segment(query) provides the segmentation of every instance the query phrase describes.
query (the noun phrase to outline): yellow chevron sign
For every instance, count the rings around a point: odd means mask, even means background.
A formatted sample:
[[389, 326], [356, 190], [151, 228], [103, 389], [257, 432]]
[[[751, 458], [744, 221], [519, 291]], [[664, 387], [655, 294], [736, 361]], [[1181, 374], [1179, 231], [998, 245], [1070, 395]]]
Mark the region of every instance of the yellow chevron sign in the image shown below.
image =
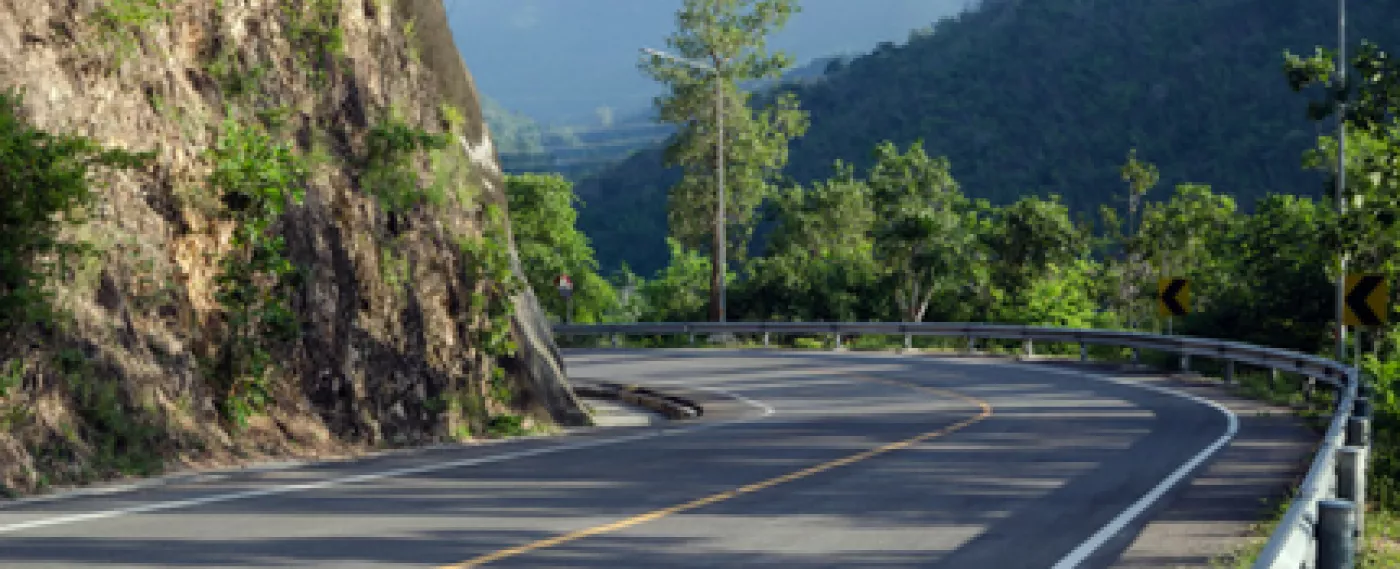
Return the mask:
[[1175, 277], [1159, 279], [1158, 292], [1158, 314], [1163, 317], [1170, 316], [1183, 316], [1189, 312], [1189, 304], [1190, 292], [1188, 279]]
[[1350, 326], [1378, 326], [1387, 323], [1388, 310], [1389, 287], [1382, 274], [1350, 274], [1345, 277], [1344, 324]]

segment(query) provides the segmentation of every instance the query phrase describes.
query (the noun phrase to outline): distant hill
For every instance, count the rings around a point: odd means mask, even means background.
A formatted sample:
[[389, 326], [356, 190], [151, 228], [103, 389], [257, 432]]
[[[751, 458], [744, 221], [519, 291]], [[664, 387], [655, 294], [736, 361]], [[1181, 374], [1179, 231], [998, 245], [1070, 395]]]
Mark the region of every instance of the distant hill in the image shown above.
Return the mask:
[[[675, 130], [675, 126], [656, 122], [656, 110], [649, 104], [619, 116], [611, 112], [599, 113], [595, 124], [567, 126], [542, 124], [523, 114], [506, 109], [497, 101], [488, 97], [483, 104], [485, 118], [495, 137], [503, 168], [508, 173], [545, 172], [560, 173], [574, 180], [600, 172], [631, 156], [635, 152], [664, 142]], [[790, 71], [780, 80], [756, 82], [745, 86], [753, 90], [769, 89], [783, 83], [799, 83], [821, 78], [832, 63], [846, 61], [848, 56], [820, 58]]]
[[[1163, 181], [1149, 197], [1165, 195], [1179, 181], [1206, 183], [1249, 204], [1266, 193], [1318, 194], [1324, 178], [1300, 170], [1300, 156], [1323, 131], [1304, 117], [1306, 97], [1290, 92], [1282, 73], [1282, 51], [1311, 53], [1314, 46], [1336, 44], [1335, 12], [1330, 3], [1307, 0], [1213, 0], [1125, 2], [1121, 0], [988, 0], [978, 9], [942, 21], [904, 44], [887, 43], [848, 63], [832, 65], [822, 78], [789, 87], [812, 114], [811, 131], [793, 145], [789, 174], [801, 182], [827, 177], [835, 158], [866, 166], [875, 143], [889, 138], [902, 146], [921, 137], [932, 154], [949, 156], [954, 174], [969, 194], [1004, 203], [1023, 195], [1058, 193], [1077, 211], [1091, 211], [1124, 192], [1118, 170], [1130, 147], [1160, 168]], [[593, 240], [605, 267], [625, 260], [642, 273], [665, 265], [665, 192], [677, 175], [662, 168], [659, 152], [645, 151], [578, 184], [587, 203], [579, 222]], [[1392, 48], [1400, 46], [1400, 3], [1358, 3], [1350, 8], [1349, 31], [1353, 44], [1365, 37]]]
[[492, 132], [504, 171], [511, 173], [538, 172], [557, 172], [573, 179], [594, 173], [626, 158], [636, 150], [653, 146], [663, 141], [675, 130], [673, 126], [656, 123], [652, 110], [639, 110], [622, 117], [601, 117], [597, 124], [585, 126], [565, 126], [542, 124], [523, 114], [505, 109], [494, 99], [487, 99], [483, 106], [485, 118]]
[[[509, 108], [545, 123], [576, 125], [593, 124], [597, 108], [610, 107], [620, 116], [630, 114], [629, 109], [645, 109], [661, 87], [637, 69], [641, 47], [665, 48], [665, 38], [674, 31], [676, 14], [684, 0], [446, 0], [450, 22], [463, 55], [480, 90]], [[839, 53], [862, 52], [881, 41], [904, 41], [910, 29], [962, 9], [970, 0], [799, 0], [801, 11], [771, 40], [771, 47], [791, 53], [800, 62]]]

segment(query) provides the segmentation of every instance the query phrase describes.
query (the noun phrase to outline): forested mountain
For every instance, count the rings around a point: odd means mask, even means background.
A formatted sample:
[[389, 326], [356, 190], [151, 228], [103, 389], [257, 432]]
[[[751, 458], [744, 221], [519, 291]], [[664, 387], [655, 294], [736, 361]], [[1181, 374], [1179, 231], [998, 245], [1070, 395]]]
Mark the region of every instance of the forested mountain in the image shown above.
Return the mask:
[[[1290, 91], [1283, 75], [1283, 50], [1311, 53], [1314, 46], [1336, 44], [1335, 5], [1306, 0], [1187, 0], [1126, 2], [1119, 0], [989, 0], [976, 10], [936, 23], [932, 33], [916, 35], [905, 45], [886, 44], [846, 65], [833, 65], [823, 79], [789, 87], [811, 113], [811, 130], [793, 144], [789, 174], [802, 183], [831, 176], [833, 160], [844, 159], [861, 168], [869, 164], [874, 146], [885, 139], [904, 144], [922, 138], [930, 154], [948, 156], [955, 177], [970, 196], [1006, 203], [1021, 195], [1058, 193], [1074, 211], [1093, 210], [1125, 193], [1118, 169], [1131, 147], [1161, 169], [1160, 193], [1180, 182], [1200, 182], [1239, 199], [1247, 210], [1256, 198], [1272, 192], [1316, 195], [1322, 190], [1323, 177], [1300, 169], [1301, 154], [1315, 142], [1320, 126], [1305, 119], [1306, 98]], [[584, 204], [579, 223], [593, 240], [604, 268], [625, 260], [644, 274], [665, 265], [665, 190], [676, 178], [661, 166], [659, 151], [648, 151], [578, 184]], [[1351, 6], [1349, 32], [1354, 43], [1365, 37], [1386, 45], [1400, 44], [1400, 3], [1359, 3]]]

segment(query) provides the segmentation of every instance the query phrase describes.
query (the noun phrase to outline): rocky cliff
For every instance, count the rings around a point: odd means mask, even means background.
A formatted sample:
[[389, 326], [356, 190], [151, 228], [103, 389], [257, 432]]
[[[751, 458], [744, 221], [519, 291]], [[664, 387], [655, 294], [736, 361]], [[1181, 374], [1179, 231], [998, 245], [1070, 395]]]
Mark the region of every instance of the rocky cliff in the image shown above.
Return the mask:
[[[451, 38], [441, 0], [0, 0], [0, 90], [19, 89], [22, 117], [39, 129], [87, 136], [103, 145], [156, 154], [147, 167], [101, 174], [91, 181], [99, 197], [89, 216], [68, 233], [93, 251], [55, 281], [55, 317], [26, 326], [5, 349], [19, 388], [0, 398], [0, 490], [13, 494], [63, 484], [185, 466], [219, 465], [269, 456], [327, 455], [588, 422], [566, 382], [557, 350], [531, 291], [520, 285], [499, 168], [471, 80]], [[258, 217], [248, 201], [271, 183], [299, 198], [263, 200], [273, 215]]]

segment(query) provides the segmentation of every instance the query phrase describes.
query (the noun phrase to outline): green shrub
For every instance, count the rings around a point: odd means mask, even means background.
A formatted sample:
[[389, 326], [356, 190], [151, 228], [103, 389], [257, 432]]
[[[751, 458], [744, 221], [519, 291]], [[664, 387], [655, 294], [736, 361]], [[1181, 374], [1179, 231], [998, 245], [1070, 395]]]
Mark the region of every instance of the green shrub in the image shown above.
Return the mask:
[[224, 416], [242, 427], [249, 416], [262, 412], [272, 396], [269, 376], [275, 362], [267, 347], [268, 342], [288, 342], [299, 335], [299, 322], [287, 301], [300, 273], [285, 255], [285, 239], [272, 228], [288, 206], [302, 203], [307, 167], [288, 145], [274, 142], [259, 125], [243, 126], [229, 118], [211, 155], [215, 164], [208, 183], [224, 204], [224, 215], [236, 222], [232, 237], [233, 250], [221, 261], [221, 271], [216, 278], [216, 298], [227, 312], [228, 335], [213, 372], [221, 397]]
[[0, 348], [4, 347], [6, 337], [23, 325], [46, 321], [52, 316], [48, 301], [52, 292], [46, 284], [88, 248], [83, 244], [64, 239], [59, 235], [66, 224], [81, 223], [94, 198], [89, 186], [90, 171], [95, 167], [136, 168], [146, 163], [154, 154], [101, 148], [87, 138], [52, 134], [33, 128], [20, 115], [23, 95], [14, 91], [0, 91], [0, 235], [4, 236], [0, 241]]
[[325, 84], [329, 67], [336, 65], [344, 48], [344, 38], [340, 20], [341, 0], [306, 0], [302, 2], [283, 2], [283, 9], [288, 19], [287, 36], [295, 51], [299, 63], [306, 66], [313, 83], [317, 85]]
[[446, 147], [447, 137], [430, 133], [411, 126], [394, 117], [370, 128], [367, 137], [367, 148], [360, 180], [361, 187], [374, 196], [388, 212], [399, 213], [425, 202], [440, 205], [445, 201], [445, 195], [439, 191], [428, 192], [421, 185], [412, 160], [418, 151], [429, 149], [439, 150]]
[[527, 434], [527, 432], [523, 425], [523, 416], [512, 414], [493, 416], [487, 423], [487, 434], [494, 438], [498, 438], [520, 436]]
[[92, 18], [105, 45], [112, 50], [118, 66], [133, 54], [137, 46], [137, 34], [158, 21], [168, 21], [178, 0], [106, 0], [101, 2], [92, 14]]
[[161, 469], [157, 445], [162, 431], [146, 414], [140, 413], [129, 404], [121, 388], [120, 379], [97, 371], [88, 357], [78, 350], [69, 348], [60, 351], [56, 358], [56, 365], [66, 380], [74, 403], [74, 409], [83, 422], [85, 438], [91, 445], [93, 453], [81, 478], [104, 478], [119, 474], [149, 475]]

